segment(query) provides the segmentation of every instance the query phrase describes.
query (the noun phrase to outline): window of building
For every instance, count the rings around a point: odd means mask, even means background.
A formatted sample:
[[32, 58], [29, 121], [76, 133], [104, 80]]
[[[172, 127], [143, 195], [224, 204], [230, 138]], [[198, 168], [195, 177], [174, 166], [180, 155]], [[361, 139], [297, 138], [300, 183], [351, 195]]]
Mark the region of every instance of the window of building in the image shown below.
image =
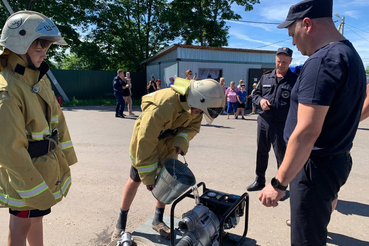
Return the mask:
[[198, 79], [205, 79], [210, 78], [219, 81], [219, 80], [222, 76], [222, 69], [208, 69], [206, 68], [202, 69], [200, 68], [199, 70]]

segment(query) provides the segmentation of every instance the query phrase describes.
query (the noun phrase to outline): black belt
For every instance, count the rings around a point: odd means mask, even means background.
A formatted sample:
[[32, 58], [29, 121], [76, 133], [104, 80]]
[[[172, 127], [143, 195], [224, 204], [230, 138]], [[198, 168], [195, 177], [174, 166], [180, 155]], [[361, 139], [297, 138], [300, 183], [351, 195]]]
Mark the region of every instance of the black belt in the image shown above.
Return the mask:
[[32, 158], [33, 158], [45, 155], [49, 153], [51, 153], [57, 148], [59, 140], [59, 133], [57, 129], [54, 129], [51, 136], [47, 136], [44, 140], [38, 141], [29, 142], [28, 151], [31, 157]]
[[321, 156], [323, 155], [317, 155], [312, 153], [310, 156], [311, 157], [316, 157], [326, 159], [331, 159], [343, 157], [348, 156], [350, 153], [350, 151], [343, 151], [345, 152], [340, 152], [335, 154], [327, 155]]

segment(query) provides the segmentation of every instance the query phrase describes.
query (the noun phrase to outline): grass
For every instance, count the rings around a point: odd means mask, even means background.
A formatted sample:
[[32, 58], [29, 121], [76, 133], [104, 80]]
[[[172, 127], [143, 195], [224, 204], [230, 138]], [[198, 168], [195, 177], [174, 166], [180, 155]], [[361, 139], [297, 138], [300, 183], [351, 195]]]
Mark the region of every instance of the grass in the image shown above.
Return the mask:
[[[115, 106], [116, 104], [116, 98], [114, 97], [101, 98], [91, 99], [76, 99], [74, 96], [69, 102], [63, 101], [63, 107], [67, 107], [84, 106]], [[141, 101], [140, 99], [134, 99], [133, 97], [133, 105], [140, 105]]]

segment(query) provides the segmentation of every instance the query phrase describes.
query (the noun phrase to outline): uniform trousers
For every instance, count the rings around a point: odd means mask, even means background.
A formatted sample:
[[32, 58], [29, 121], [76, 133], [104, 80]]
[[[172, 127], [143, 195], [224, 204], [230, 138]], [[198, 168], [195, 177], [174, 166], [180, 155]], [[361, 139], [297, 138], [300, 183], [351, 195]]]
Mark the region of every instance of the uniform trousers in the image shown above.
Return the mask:
[[332, 209], [331, 202], [336, 198], [340, 188], [346, 181], [351, 170], [352, 164], [352, 160], [349, 152], [344, 152], [339, 154], [321, 157], [311, 155], [307, 162], [290, 184], [291, 229], [291, 246], [325, 246], [327, 241], [327, 227], [330, 220]]
[[269, 157], [269, 152], [271, 148], [273, 144], [273, 148], [277, 162], [278, 169], [281, 164], [283, 160], [286, 149], [286, 144], [283, 138], [283, 133], [285, 122], [278, 122], [269, 117], [259, 115], [257, 119], [257, 146], [256, 169], [256, 181], [261, 184], [265, 184], [265, 174], [267, 169]]
[[123, 115], [124, 108], [125, 106], [125, 102], [123, 98], [123, 95], [114, 93], [114, 97], [115, 96], [117, 101], [116, 106], [116, 114], [114, 115], [119, 116]]

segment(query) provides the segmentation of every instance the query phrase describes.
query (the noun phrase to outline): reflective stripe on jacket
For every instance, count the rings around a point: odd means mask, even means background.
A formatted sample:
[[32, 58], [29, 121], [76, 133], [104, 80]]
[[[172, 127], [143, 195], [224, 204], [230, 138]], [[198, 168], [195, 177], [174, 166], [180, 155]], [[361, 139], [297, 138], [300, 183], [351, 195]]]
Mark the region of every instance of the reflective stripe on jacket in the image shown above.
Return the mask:
[[[189, 142], [200, 130], [202, 115], [191, 114], [191, 110], [186, 101], [186, 96], [182, 96], [169, 87], [149, 94], [143, 97], [141, 106], [142, 110], [142, 115], [136, 120], [130, 145], [130, 157], [132, 165], [137, 169], [142, 182], [146, 185], [150, 185], [154, 184], [158, 170], [167, 158], [176, 158], [177, 156], [172, 146], [177, 146], [186, 154], [189, 147]], [[178, 128], [178, 133], [174, 136], [170, 136], [159, 140], [158, 137], [161, 131], [169, 129], [173, 130]]]
[[[69, 166], [77, 162], [77, 160], [62, 110], [57, 102], [49, 81], [45, 75], [48, 69], [47, 63], [43, 63], [38, 71], [26, 68], [26, 63], [19, 57], [11, 52], [8, 58], [8, 63], [0, 75], [0, 207], [9, 207], [16, 210], [24, 210], [37, 209], [44, 210], [49, 208], [58, 202], [67, 194], [71, 184], [71, 176]], [[56, 127], [59, 131], [59, 144], [55, 152], [31, 159], [27, 150], [29, 141], [36, 141], [43, 140], [45, 136], [49, 135]]]

